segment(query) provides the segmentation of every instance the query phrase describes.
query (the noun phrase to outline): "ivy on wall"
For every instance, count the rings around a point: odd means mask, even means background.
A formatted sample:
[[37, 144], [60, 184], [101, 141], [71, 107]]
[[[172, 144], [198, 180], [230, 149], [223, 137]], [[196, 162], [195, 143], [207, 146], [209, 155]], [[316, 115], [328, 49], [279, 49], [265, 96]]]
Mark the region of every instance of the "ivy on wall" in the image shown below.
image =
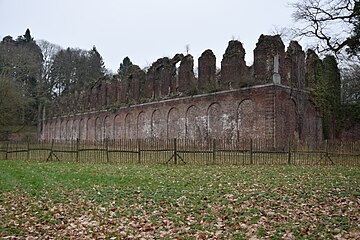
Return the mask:
[[[313, 74], [307, 76], [313, 84], [311, 91], [311, 93], [315, 100], [316, 105], [320, 109], [322, 113], [323, 125], [323, 134], [325, 139], [330, 139], [332, 134], [336, 136], [340, 133], [341, 129], [337, 123], [339, 120], [341, 105], [340, 106], [341, 92], [341, 88], [340, 71], [337, 65], [337, 62], [334, 56], [327, 55], [323, 60], [317, 59], [315, 62], [315, 69]], [[335, 126], [335, 131], [333, 134], [331, 128], [331, 127], [334, 120]]]

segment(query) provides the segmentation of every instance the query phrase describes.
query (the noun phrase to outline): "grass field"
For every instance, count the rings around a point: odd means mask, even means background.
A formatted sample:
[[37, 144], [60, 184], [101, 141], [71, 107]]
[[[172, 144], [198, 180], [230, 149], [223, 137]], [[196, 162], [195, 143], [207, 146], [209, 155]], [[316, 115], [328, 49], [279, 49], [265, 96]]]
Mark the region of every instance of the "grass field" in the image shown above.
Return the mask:
[[330, 167], [265, 166], [226, 166], [132, 165], [90, 164], [13, 161], [0, 161], [0, 238], [9, 239], [83, 239], [247, 239], [360, 239], [360, 168]]

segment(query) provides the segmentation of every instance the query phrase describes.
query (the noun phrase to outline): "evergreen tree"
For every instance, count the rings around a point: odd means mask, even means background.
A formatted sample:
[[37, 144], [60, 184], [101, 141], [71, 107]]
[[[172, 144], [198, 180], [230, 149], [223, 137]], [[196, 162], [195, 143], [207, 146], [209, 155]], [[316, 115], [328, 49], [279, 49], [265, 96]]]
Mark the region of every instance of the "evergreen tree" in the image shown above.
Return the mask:
[[122, 64], [121, 62], [120, 64], [120, 68], [119, 66], [118, 73], [121, 78], [123, 78], [125, 76], [126, 72], [129, 67], [129, 66], [133, 65], [133, 64], [127, 55], [123, 60]]
[[0, 44], [0, 73], [1, 77], [13, 81], [16, 86], [20, 86], [20, 92], [27, 100], [27, 105], [22, 113], [23, 124], [29, 125], [37, 123], [37, 119], [38, 107], [40, 103], [39, 97], [43, 56], [41, 50], [31, 36], [29, 28], [27, 29], [24, 35], [18, 37], [16, 41], [12, 40], [11, 36], [6, 36]]
[[104, 76], [106, 71], [102, 56], [100, 54], [97, 50], [95, 46], [93, 46], [92, 50], [89, 51], [89, 64], [93, 70], [93, 74], [96, 74], [91, 78], [98, 79]]

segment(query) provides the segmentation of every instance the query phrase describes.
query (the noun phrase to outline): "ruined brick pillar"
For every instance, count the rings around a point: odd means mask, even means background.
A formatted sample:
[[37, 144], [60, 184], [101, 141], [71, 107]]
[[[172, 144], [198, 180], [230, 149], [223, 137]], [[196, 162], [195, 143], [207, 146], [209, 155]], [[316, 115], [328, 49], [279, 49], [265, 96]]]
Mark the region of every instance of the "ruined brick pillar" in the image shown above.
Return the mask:
[[176, 68], [171, 59], [165, 57], [159, 59], [153, 63], [148, 72], [146, 81], [145, 86], [145, 98], [151, 98], [160, 99], [170, 95], [171, 91], [171, 86], [172, 86], [176, 76]]
[[163, 58], [163, 63], [162, 61], [161, 66], [158, 70], [160, 71], [156, 72], [159, 74], [157, 79], [160, 80], [156, 83], [160, 84], [158, 86], [160, 87], [160, 91], [159, 95], [157, 95], [158, 98], [162, 98], [167, 96], [170, 94], [170, 90], [171, 80], [174, 70], [173, 72], [173, 67], [171, 63], [171, 59], [167, 58]]
[[146, 77], [145, 83], [144, 86], [144, 97], [147, 99], [153, 99], [154, 97], [154, 83], [155, 75], [153, 66], [151, 66], [147, 72]]
[[266, 35], [261, 35], [254, 51], [254, 80], [256, 85], [272, 83], [274, 79], [274, 73], [279, 75], [280, 79], [278, 78], [281, 82], [285, 75], [285, 47], [279, 35], [272, 36]]
[[118, 88], [118, 102], [121, 104], [123, 104], [127, 103], [128, 95], [128, 85], [126, 80], [124, 79], [119, 79]]
[[108, 100], [108, 104], [109, 106], [113, 106], [117, 103], [118, 89], [118, 81], [116, 79], [112, 79], [108, 82], [107, 86]]
[[161, 66], [162, 59], [158, 59], [157, 61], [152, 64], [147, 73], [145, 84], [145, 98], [149, 99], [153, 99], [160, 96], [160, 89], [159, 72], [161, 71], [162, 65]]
[[94, 85], [91, 89], [91, 93], [89, 97], [90, 105], [90, 109], [95, 109], [97, 105], [97, 87], [95, 86]]
[[124, 78], [128, 86], [129, 92], [128, 90], [128, 95], [127, 102], [131, 104], [139, 103], [141, 99], [142, 98], [143, 98], [142, 90], [144, 85], [145, 79], [145, 73], [139, 66], [135, 65], [131, 65], [127, 70]]
[[228, 89], [239, 88], [247, 84], [247, 69], [246, 64], [244, 59], [245, 55], [245, 51], [241, 42], [236, 40], [231, 40], [229, 43], [221, 62], [221, 89]]
[[152, 65], [153, 74], [155, 76], [153, 77], [154, 87], [154, 98], [159, 100], [166, 91], [166, 89], [164, 89], [164, 86], [168, 85], [169, 87], [168, 81], [166, 78], [164, 82], [163, 81], [166, 70], [165, 72], [165, 66], [169, 61], [170, 60], [167, 57], [159, 59]]
[[213, 92], [217, 90], [218, 86], [217, 87], [216, 76], [216, 58], [212, 50], [208, 49], [209, 50], [204, 51], [198, 60], [198, 88], [201, 93]]
[[305, 73], [305, 87], [306, 89], [310, 89], [314, 87], [319, 80], [321, 76], [323, 69], [323, 65], [321, 60], [315, 52], [314, 50], [308, 49], [306, 56]]
[[186, 95], [193, 95], [197, 94], [197, 85], [193, 69], [194, 65], [194, 63], [192, 55], [188, 54], [181, 61], [179, 69], [178, 83], [178, 87], [177, 88], [178, 92], [182, 93]]
[[100, 92], [99, 97], [100, 95], [100, 104], [99, 108], [102, 109], [106, 106], [107, 106], [107, 94], [108, 96], [107, 89], [107, 82], [104, 80], [102, 80], [99, 87], [100, 87]]
[[301, 47], [297, 41], [291, 41], [288, 47], [285, 57], [286, 77], [282, 80], [282, 84], [285, 85], [300, 89], [304, 89], [305, 85], [305, 54]]
[[170, 95], [175, 95], [177, 94], [178, 76], [178, 72], [177, 65], [184, 57], [184, 55], [182, 54], [176, 54], [171, 60], [171, 69], [170, 86]]

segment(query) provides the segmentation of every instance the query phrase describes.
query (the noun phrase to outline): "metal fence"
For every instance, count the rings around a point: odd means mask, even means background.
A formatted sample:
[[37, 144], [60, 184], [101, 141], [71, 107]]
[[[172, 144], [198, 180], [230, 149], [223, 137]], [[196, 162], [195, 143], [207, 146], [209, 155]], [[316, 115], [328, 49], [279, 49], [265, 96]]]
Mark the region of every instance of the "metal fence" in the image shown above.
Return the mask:
[[125, 139], [121, 140], [105, 140], [101, 142], [74, 141], [60, 142], [55, 141], [40, 143], [26, 143], [4, 142], [0, 142], [0, 160], [25, 160], [48, 161], [76, 162], [87, 163], [136, 163], [153, 164], [157, 163], [188, 164], [208, 165], [213, 164], [256, 165], [266, 164], [271, 165], [287, 164], [298, 165], [331, 165], [360, 166], [360, 142], [341, 142], [305, 143], [286, 143], [281, 146], [274, 147], [269, 140], [257, 139], [253, 139], [238, 141], [229, 141], [216, 139], [204, 142], [193, 140], [174, 139], [164, 140], [134, 140]]

